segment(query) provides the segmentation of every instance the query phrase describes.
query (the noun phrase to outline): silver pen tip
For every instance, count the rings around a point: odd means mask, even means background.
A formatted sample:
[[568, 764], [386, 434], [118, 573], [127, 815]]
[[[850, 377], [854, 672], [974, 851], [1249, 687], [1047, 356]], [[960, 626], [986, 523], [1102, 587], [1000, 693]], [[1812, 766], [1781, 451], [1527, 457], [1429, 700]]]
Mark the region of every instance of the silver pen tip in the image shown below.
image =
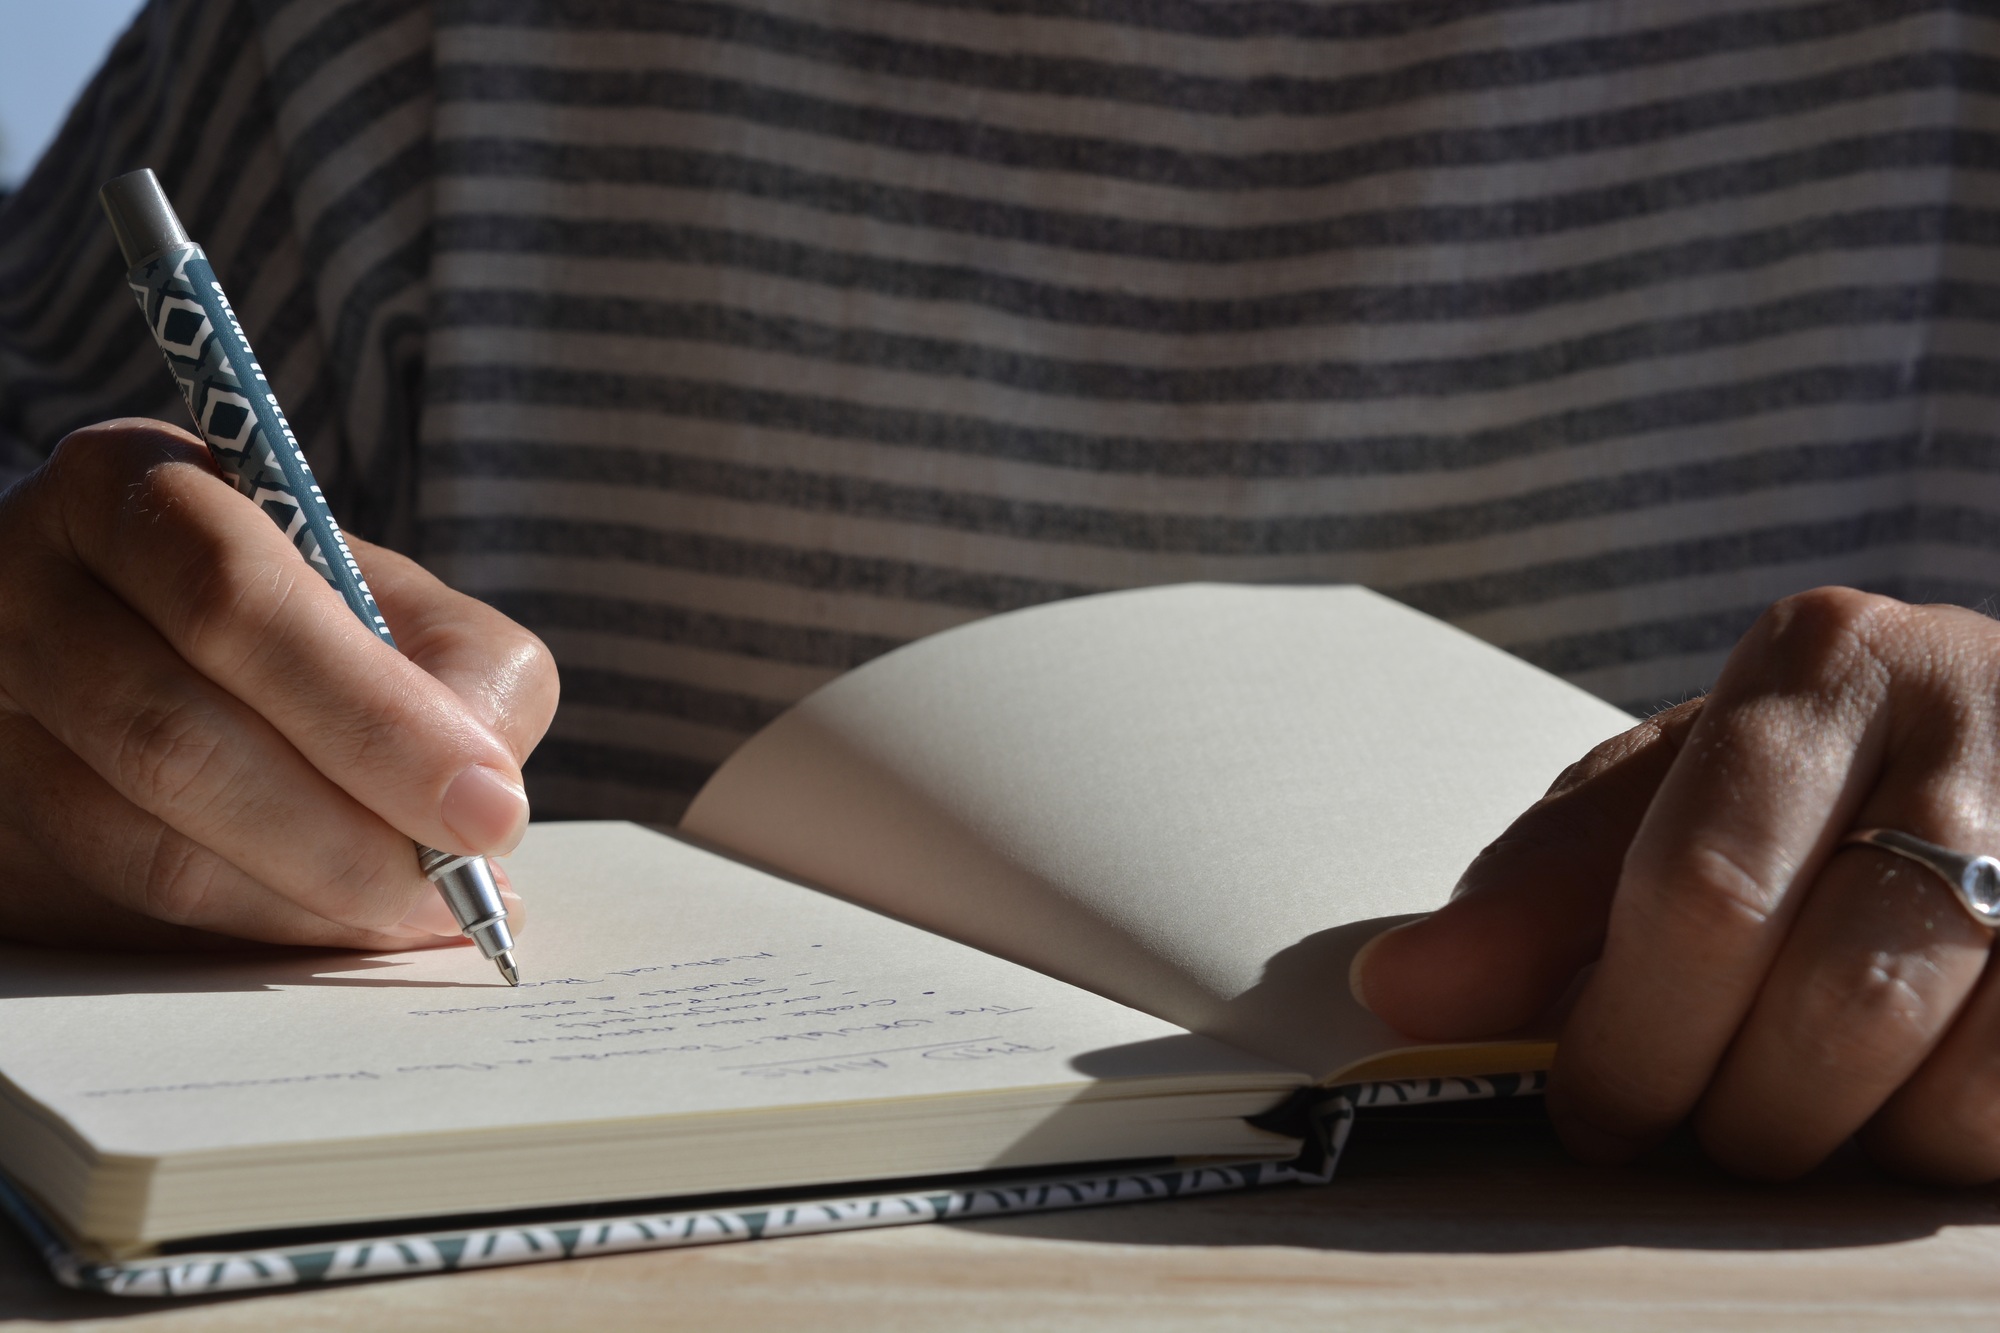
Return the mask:
[[495, 955], [493, 960], [501, 974], [510, 987], [518, 987], [520, 983], [519, 975], [510, 951], [501, 951]]

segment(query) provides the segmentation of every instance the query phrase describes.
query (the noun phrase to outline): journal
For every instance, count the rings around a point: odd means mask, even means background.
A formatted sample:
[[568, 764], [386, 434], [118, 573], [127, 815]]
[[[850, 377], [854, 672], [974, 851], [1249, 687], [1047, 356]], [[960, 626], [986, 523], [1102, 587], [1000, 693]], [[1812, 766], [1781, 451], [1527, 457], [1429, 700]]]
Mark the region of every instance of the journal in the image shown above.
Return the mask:
[[1458, 631], [1362, 589], [1189, 586], [1081, 598], [983, 620], [900, 649], [834, 681], [780, 717], [723, 763], [673, 833], [614, 823], [538, 824], [506, 865], [529, 910], [529, 974], [511, 991], [464, 948], [375, 956], [281, 952], [195, 957], [0, 949], [0, 1194], [69, 1280], [113, 1290], [204, 1290], [583, 1253], [614, 1235], [716, 1239], [920, 1213], [971, 1209], [981, 1191], [1043, 1191], [1198, 1187], [1203, 1169], [1243, 1184], [1299, 1177], [1320, 1091], [1459, 1086], [1545, 1068], [1552, 1046], [1532, 1033], [1476, 1045], [1413, 1045], [1353, 1003], [1345, 981], [1352, 953], [1390, 923], [1441, 904], [1465, 863], [1586, 749], [1632, 723], [1619, 711]]

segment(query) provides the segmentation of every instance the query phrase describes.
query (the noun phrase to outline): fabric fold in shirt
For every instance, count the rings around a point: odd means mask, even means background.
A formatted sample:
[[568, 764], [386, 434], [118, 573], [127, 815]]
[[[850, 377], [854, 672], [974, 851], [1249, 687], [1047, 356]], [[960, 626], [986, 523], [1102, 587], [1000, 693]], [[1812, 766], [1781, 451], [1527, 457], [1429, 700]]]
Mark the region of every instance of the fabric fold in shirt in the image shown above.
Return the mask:
[[110, 57], [46, 160], [0, 213], [0, 431], [35, 452], [92, 419], [179, 411], [131, 311], [93, 192], [120, 170], [153, 165], [218, 268], [347, 526], [397, 545], [542, 635], [563, 665], [564, 706], [529, 770], [538, 814], [671, 820], [722, 756], [814, 685], [912, 638], [1008, 608], [1115, 587], [1196, 579], [1367, 583], [1640, 712], [1702, 688], [1760, 608], [1787, 592], [1836, 581], [1917, 600], [1982, 604], [2000, 587], [1993, 314], [1996, 23], [1941, 3], [1264, 3], [1260, 0], [744, 0], [740, 3], [154, 0]]

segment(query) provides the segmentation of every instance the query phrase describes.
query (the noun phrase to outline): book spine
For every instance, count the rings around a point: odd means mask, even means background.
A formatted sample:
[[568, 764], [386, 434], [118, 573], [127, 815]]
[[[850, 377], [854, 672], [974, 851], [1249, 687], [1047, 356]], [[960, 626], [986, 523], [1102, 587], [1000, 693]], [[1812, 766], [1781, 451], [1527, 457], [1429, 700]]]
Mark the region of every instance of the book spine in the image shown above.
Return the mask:
[[1546, 1075], [1532, 1074], [1378, 1082], [1327, 1089], [1307, 1108], [1302, 1154], [1290, 1162], [1247, 1162], [1094, 1170], [1007, 1183], [938, 1183], [936, 1187], [741, 1207], [643, 1213], [587, 1220], [395, 1234], [360, 1240], [102, 1262], [77, 1254], [41, 1216], [29, 1199], [0, 1178], [0, 1209], [22, 1226], [63, 1285], [112, 1295], [154, 1298], [192, 1296], [557, 1260], [597, 1255], [1158, 1200], [1282, 1185], [1321, 1185], [1332, 1179], [1358, 1109], [1540, 1095]]

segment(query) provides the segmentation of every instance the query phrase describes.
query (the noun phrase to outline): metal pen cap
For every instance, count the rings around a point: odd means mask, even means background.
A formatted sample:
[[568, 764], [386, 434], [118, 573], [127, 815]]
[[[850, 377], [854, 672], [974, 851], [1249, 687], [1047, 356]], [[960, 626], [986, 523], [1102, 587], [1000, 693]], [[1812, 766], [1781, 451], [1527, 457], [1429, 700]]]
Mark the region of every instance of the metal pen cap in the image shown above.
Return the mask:
[[172, 248], [193, 244], [190, 237], [172, 207], [151, 168], [143, 168], [108, 181], [100, 190], [100, 200], [128, 269], [135, 268]]
[[506, 910], [489, 862], [483, 857], [456, 855], [436, 849], [420, 847], [419, 866], [425, 875], [439, 890], [464, 934], [478, 946], [483, 956], [493, 961], [510, 985], [520, 984], [512, 953], [514, 945], [506, 920]]

